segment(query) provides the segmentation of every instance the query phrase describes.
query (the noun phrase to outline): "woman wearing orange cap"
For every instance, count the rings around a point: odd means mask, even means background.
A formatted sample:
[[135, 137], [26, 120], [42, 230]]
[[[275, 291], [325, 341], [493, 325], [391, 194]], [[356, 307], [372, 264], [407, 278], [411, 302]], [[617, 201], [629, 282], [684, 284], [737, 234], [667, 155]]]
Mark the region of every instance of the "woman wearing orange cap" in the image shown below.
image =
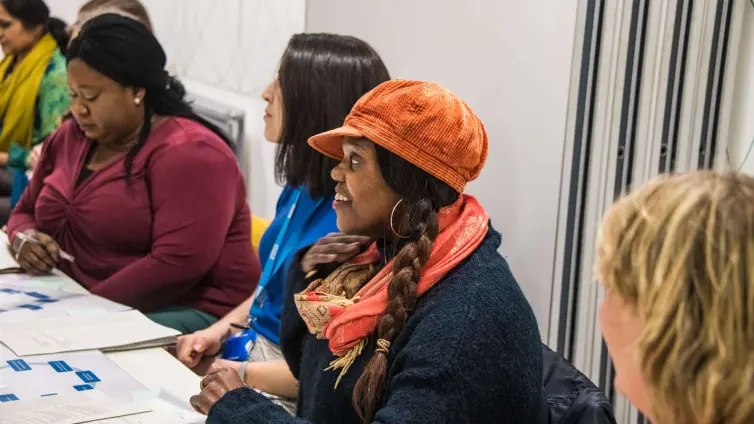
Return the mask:
[[[337, 183], [335, 207], [340, 235], [328, 236], [301, 254], [289, 277], [287, 302], [284, 307], [280, 345], [293, 374], [300, 380], [298, 415], [304, 421], [292, 417], [254, 390], [244, 387], [235, 370], [215, 369], [201, 381], [202, 392], [190, 400], [198, 411], [208, 414], [208, 423], [345, 423], [362, 422], [399, 423], [545, 423], [546, 404], [542, 387], [541, 343], [535, 317], [503, 257], [497, 252], [502, 238], [490, 225], [486, 210], [471, 196], [462, 194], [467, 183], [478, 176], [487, 157], [488, 139], [483, 125], [466, 104], [444, 88], [432, 83], [394, 80], [380, 85], [356, 103], [342, 127], [309, 139], [316, 150], [342, 161], [331, 173]], [[375, 241], [355, 256], [352, 252], [365, 235]]]

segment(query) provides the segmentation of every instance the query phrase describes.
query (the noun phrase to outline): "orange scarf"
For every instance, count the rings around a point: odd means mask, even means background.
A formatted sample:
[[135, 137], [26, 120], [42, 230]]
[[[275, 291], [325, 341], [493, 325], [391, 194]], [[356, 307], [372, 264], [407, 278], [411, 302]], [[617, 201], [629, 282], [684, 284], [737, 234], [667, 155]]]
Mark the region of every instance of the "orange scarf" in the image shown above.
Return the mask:
[[[337, 357], [328, 369], [342, 369], [338, 382], [366, 345], [366, 340], [374, 331], [388, 304], [388, 286], [393, 277], [392, 261], [384, 267], [350, 299], [345, 296], [342, 289], [335, 291], [322, 289], [333, 283], [319, 279], [301, 293], [294, 295], [296, 305], [310, 332], [321, 339], [328, 339], [330, 349]], [[420, 297], [466, 258], [481, 244], [488, 231], [488, 214], [473, 196], [462, 195], [457, 202], [439, 212], [440, 233], [434, 243], [430, 257], [423, 269], [416, 289]], [[338, 269], [377, 263], [381, 257], [374, 243], [367, 251]], [[346, 273], [337, 271], [330, 276], [342, 275]]]

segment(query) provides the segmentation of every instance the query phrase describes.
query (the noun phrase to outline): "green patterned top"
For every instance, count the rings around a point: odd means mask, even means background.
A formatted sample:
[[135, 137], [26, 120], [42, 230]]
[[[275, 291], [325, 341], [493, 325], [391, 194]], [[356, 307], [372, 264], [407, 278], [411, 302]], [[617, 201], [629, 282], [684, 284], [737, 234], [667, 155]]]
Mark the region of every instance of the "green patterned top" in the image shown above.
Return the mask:
[[[70, 100], [67, 82], [66, 60], [61, 51], [56, 49], [45, 72], [39, 87], [36, 105], [32, 144], [37, 145], [43, 141], [58, 128], [63, 117], [70, 107]], [[29, 152], [18, 144], [11, 144], [8, 155], [8, 167], [26, 169]]]

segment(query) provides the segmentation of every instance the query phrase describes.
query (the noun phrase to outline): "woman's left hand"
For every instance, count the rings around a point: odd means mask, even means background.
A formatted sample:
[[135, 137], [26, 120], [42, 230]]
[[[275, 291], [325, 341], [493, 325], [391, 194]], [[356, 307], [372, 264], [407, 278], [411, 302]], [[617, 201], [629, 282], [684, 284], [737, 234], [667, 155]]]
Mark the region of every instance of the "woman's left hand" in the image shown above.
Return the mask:
[[34, 146], [28, 156], [27, 160], [29, 168], [33, 170], [37, 167], [41, 154], [43, 144], [39, 144]]
[[241, 380], [240, 376], [237, 370], [229, 367], [213, 364], [208, 374], [200, 381], [201, 393], [190, 398], [190, 402], [193, 408], [198, 412], [202, 414], [207, 415], [214, 404], [230, 391], [246, 386]]

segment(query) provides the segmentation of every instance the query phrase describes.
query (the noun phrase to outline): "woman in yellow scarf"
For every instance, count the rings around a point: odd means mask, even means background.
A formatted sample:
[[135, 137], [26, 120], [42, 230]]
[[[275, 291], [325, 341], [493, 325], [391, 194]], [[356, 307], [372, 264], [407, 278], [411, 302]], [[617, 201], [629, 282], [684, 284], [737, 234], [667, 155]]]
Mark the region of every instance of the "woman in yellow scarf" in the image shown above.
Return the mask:
[[[33, 146], [41, 142], [57, 128], [64, 113], [68, 110], [70, 102], [66, 78], [65, 49], [69, 41], [66, 26], [62, 21], [50, 17], [50, 10], [43, 0], [0, 0], [0, 43], [4, 56], [0, 66], [0, 175], [0, 196], [12, 195], [11, 206], [20, 195], [27, 183], [25, 172], [27, 168], [28, 153]], [[5, 221], [8, 212], [0, 210], [0, 220]]]
[[[108, 13], [113, 13], [128, 17], [140, 21], [152, 31], [152, 22], [147, 11], [145, 6], [138, 0], [89, 0], [79, 8], [75, 22], [67, 29], [71, 39], [76, 37], [81, 27], [87, 21], [97, 16]], [[38, 144], [32, 150], [28, 158], [28, 164], [32, 172], [38, 164], [42, 148], [42, 144]]]

